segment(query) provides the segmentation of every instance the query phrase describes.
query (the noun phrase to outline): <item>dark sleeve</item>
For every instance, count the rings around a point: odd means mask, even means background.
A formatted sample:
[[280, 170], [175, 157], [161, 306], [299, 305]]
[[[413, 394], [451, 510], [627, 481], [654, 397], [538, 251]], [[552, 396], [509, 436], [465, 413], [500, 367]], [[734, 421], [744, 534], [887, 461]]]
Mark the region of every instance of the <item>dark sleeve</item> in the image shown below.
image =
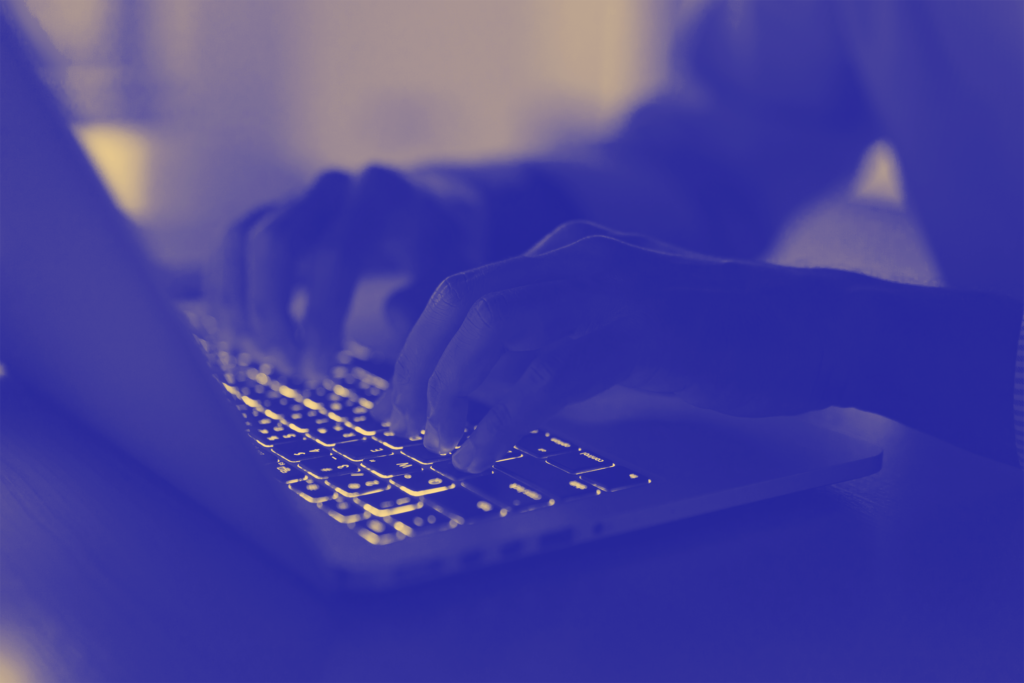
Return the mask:
[[1024, 305], [1018, 299], [994, 293], [902, 284], [865, 277], [859, 285], [847, 289], [834, 302], [837, 323], [828, 328], [827, 353], [822, 365], [832, 405], [853, 407], [884, 416], [978, 454], [1015, 465], [1019, 463], [1014, 434], [1015, 413], [1020, 410], [1015, 397], [1015, 360], [1018, 354]]

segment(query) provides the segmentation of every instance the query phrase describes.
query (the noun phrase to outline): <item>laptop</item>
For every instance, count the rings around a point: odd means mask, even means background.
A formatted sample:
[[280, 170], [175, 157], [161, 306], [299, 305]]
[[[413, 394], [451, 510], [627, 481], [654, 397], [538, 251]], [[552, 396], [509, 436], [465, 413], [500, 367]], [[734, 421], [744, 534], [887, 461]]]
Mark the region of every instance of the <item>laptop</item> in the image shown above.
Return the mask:
[[69, 130], [56, 101], [35, 74], [16, 33], [4, 19], [0, 44], [0, 228], [0, 357], [6, 369], [195, 499], [305, 578], [325, 589], [386, 589], [866, 475], [881, 469], [879, 448], [817, 427], [800, 418], [743, 419], [724, 416], [618, 388], [574, 407], [526, 436], [488, 472], [471, 477], [422, 447], [418, 439], [400, 439], [372, 419], [369, 410], [387, 384], [387, 373], [356, 347], [341, 354], [329, 380], [310, 386], [276, 374], [273, 367], [222, 344], [201, 311], [192, 311], [192, 321], [164, 297], [127, 221], [116, 209]]

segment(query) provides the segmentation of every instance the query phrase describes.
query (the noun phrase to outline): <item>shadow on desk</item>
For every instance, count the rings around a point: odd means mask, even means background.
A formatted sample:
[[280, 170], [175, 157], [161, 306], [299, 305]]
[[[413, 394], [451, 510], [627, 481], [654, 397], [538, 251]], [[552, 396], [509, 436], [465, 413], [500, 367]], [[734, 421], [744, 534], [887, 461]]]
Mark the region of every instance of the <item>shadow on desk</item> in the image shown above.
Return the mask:
[[37, 680], [89, 681], [512, 680], [1021, 680], [1024, 676], [1024, 565], [1021, 472], [965, 453], [900, 427], [887, 436], [885, 468], [878, 475], [671, 524], [381, 595], [319, 595], [147, 471], [7, 378], [0, 385], [0, 602], [4, 653], [25, 665]]

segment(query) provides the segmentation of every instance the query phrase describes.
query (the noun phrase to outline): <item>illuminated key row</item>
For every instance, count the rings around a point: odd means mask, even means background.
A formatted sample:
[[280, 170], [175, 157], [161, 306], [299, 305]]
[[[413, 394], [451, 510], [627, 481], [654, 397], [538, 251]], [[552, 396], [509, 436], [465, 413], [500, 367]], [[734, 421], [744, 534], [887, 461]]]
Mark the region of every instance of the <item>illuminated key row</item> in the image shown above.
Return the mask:
[[299, 451], [295, 442], [273, 445], [278, 475], [300, 497], [318, 505], [334, 519], [349, 526], [370, 543], [385, 544], [486, 519], [533, 510], [581, 498], [610, 493], [650, 482], [647, 477], [573, 445], [549, 433], [537, 431], [527, 436], [484, 474], [471, 474], [455, 468], [449, 456], [441, 456], [426, 450], [420, 442], [398, 449], [368, 438], [340, 443], [333, 448], [318, 446]]
[[[450, 455], [439, 455], [426, 450], [420, 437], [398, 437], [370, 415], [373, 402], [387, 386], [386, 381], [357, 366], [338, 366], [321, 385], [300, 389], [284, 382], [269, 365], [241, 365], [221, 351], [216, 360], [222, 369], [225, 389], [235, 398], [252, 437], [272, 459], [277, 477], [301, 498], [313, 504], [372, 544], [380, 545], [453, 528], [491, 518], [497, 518], [649, 483], [650, 479], [546, 431], [536, 430], [526, 435], [488, 471], [474, 476], [453, 466]], [[459, 446], [473, 433], [468, 429]]]

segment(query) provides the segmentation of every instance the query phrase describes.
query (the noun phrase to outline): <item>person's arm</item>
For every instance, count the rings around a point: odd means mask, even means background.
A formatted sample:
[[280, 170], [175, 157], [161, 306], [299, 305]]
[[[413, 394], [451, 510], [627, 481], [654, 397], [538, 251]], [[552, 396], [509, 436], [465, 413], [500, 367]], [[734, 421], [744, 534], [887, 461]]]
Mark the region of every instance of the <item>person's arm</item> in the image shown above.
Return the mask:
[[844, 312], [832, 330], [827, 374], [831, 379], [831, 403], [880, 414], [981, 455], [1019, 466], [1014, 440], [1014, 365], [1024, 306], [1020, 301], [994, 294], [898, 284], [868, 279], [845, 291], [839, 304]]
[[1002, 295], [907, 285], [840, 270], [784, 267], [754, 262], [698, 257], [638, 235], [620, 234], [590, 223], [567, 223], [522, 255], [446, 278], [415, 325], [399, 357], [390, 390], [373, 410], [397, 432], [416, 433], [425, 428], [425, 447], [449, 453], [464, 433], [467, 402], [488, 378], [503, 377], [508, 386], [490, 393], [490, 409], [453, 459], [459, 467], [478, 472], [487, 468], [528, 430], [542, 424], [568, 404], [581, 401], [619, 384], [648, 392], [673, 395], [695, 406], [737, 416], [793, 415], [838, 404], [878, 413], [984, 456], [1017, 465], [1013, 433], [1014, 360], [1023, 304]]

